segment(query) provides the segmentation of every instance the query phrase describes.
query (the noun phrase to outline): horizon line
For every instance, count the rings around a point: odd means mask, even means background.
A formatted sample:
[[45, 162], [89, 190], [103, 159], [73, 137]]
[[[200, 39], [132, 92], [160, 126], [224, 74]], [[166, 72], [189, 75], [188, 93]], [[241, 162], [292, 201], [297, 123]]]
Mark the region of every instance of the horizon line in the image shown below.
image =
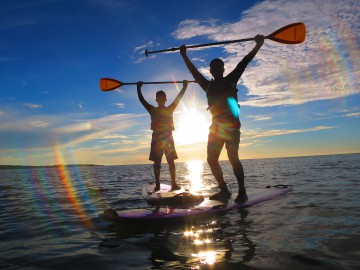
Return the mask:
[[[15, 167], [23, 168], [24, 167], [34, 168], [39, 167], [59, 167], [63, 166], [70, 167], [81, 167], [102, 166], [121, 166], [142, 165], [147, 165], [151, 164], [150, 160], [148, 163], [144, 163], [124, 164], [109, 165], [101, 164], [84, 164], [78, 163], [80, 164], [64, 164], [42, 165], [10, 165], [12, 164], [6, 165], [1, 165], [0, 163], [0, 169], [16, 169]], [[254, 158], [250, 158], [240, 159], [243, 160], [251, 160], [272, 159], [293, 158], [309, 157], [324, 156], [346, 155], [349, 155], [360, 154], [360, 153], [354, 152], [352, 153], [346, 153], [328, 154], [306, 155], [294, 156], [272, 157]], [[222, 162], [225, 161], [230, 161], [227, 159], [223, 159], [218, 161]], [[181, 162], [176, 163], [179, 164], [190, 162], [188, 161], [185, 161]], [[167, 162], [162, 162], [162, 164], [167, 164]], [[9, 168], [3, 168], [5, 167], [11, 167]], [[205, 159], [203, 162], [206, 163]], [[196, 160], [198, 159], [193, 159]]]

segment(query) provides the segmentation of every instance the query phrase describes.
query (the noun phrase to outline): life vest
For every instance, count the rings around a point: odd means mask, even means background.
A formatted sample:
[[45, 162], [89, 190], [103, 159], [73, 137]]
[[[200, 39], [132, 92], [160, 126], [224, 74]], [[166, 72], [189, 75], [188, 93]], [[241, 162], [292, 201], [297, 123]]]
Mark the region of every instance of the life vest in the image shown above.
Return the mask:
[[154, 108], [151, 112], [151, 130], [155, 131], [166, 132], [173, 131], [174, 129], [173, 115], [173, 111], [167, 107], [154, 107]]
[[239, 108], [237, 94], [238, 90], [237, 90], [236, 86], [224, 77], [224, 78], [213, 80], [210, 82], [206, 91], [206, 94], [208, 102], [208, 109], [211, 113], [213, 117], [213, 121], [221, 122], [226, 123], [239, 123]]

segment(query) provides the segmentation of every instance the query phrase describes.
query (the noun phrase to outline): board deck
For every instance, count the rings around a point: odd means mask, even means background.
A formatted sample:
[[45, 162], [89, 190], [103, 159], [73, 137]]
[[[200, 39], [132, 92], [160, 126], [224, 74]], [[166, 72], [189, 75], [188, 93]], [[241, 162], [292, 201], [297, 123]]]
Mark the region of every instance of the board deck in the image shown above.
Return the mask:
[[140, 223], [144, 222], [144, 224], [167, 222], [173, 222], [196, 219], [210, 218], [216, 215], [220, 215], [237, 208], [243, 208], [252, 206], [258, 204], [283, 196], [292, 190], [292, 188], [286, 186], [280, 185], [278, 186], [270, 187], [248, 194], [248, 201], [242, 204], [238, 204], [231, 202], [227, 204], [223, 202], [219, 201], [206, 199], [199, 205], [186, 208], [176, 207], [155, 207], [151, 209], [146, 208], [122, 210], [117, 212], [118, 217], [117, 220], [125, 222]]
[[145, 185], [142, 190], [142, 196], [146, 198], [147, 200], [150, 199], [154, 199], [172, 197], [180, 193], [185, 192], [185, 190], [186, 189], [182, 188], [179, 190], [171, 191], [171, 185], [164, 184], [160, 184], [160, 190], [155, 192], [154, 190], [156, 183], [149, 183]]
[[171, 185], [164, 184], [160, 184], [160, 190], [155, 192], [154, 190], [156, 183], [149, 183], [143, 187], [142, 191], [142, 195], [147, 201], [151, 205], [165, 205], [170, 206], [188, 205], [186, 206], [195, 205], [201, 203], [205, 198], [200, 194], [191, 192], [182, 188], [181, 189], [172, 191], [171, 189]]

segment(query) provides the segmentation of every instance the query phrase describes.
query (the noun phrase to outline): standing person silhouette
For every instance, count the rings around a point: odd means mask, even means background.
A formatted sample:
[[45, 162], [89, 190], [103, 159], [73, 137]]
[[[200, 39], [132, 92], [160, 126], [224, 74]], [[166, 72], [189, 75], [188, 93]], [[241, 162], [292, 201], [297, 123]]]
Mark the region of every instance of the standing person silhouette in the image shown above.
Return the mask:
[[244, 182], [244, 172], [243, 167], [238, 155], [240, 139], [240, 130], [241, 124], [239, 118], [239, 109], [236, 86], [240, 78], [248, 64], [255, 56], [264, 42], [264, 35], [256, 35], [255, 40], [256, 44], [252, 51], [246, 55], [228, 75], [224, 77], [224, 62], [218, 58], [212, 60], [210, 64], [210, 72], [214, 79], [210, 81], [203, 76], [189, 59], [186, 53], [186, 45], [180, 46], [180, 53], [187, 67], [196, 81], [206, 93], [208, 104], [208, 108], [212, 115], [212, 121], [208, 138], [207, 151], [207, 160], [221, 191], [209, 197], [212, 200], [228, 200], [231, 195], [224, 180], [223, 173], [219, 161], [219, 157], [224, 144], [226, 148], [228, 157], [231, 164], [238, 183], [238, 194], [234, 201], [237, 203], [247, 202], [248, 198]]
[[142, 95], [141, 88], [144, 82], [140, 81], [137, 84], [137, 92], [139, 100], [151, 116], [151, 129], [153, 130], [149, 160], [154, 161], [154, 172], [156, 183], [154, 191], [160, 190], [160, 172], [162, 156], [163, 156], [164, 152], [169, 166], [169, 170], [171, 178], [171, 190], [176, 190], [180, 189], [176, 182], [176, 173], [174, 160], [178, 158], [175, 148], [172, 132], [174, 130], [173, 113], [187, 89], [188, 81], [184, 79], [183, 83], [183, 87], [171, 105], [166, 108], [165, 104], [167, 100], [165, 92], [161, 90], [156, 93], [156, 101], [158, 104], [158, 108], [148, 103]]

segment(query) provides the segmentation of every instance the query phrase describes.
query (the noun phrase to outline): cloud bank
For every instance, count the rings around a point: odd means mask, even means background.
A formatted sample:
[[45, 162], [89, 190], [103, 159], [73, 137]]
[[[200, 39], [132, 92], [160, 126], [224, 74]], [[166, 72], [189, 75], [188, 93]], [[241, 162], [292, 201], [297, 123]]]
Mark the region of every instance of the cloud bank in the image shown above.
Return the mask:
[[[358, 1], [340, 1], [334, 0], [302, 1], [300, 6], [298, 1], [263, 1], [242, 13], [239, 20], [231, 23], [211, 19], [202, 21], [193, 19], [189, 19], [181, 22], [173, 35], [178, 39], [187, 39], [199, 36], [208, 38], [210, 42], [252, 37], [258, 34], [266, 35], [281, 27], [294, 22], [304, 22], [307, 27], [307, 37], [304, 43], [297, 45], [286, 45], [267, 40], [253, 61], [246, 70], [239, 83], [246, 87], [247, 95], [245, 100], [240, 101], [241, 105], [255, 106], [259, 107], [300, 104], [312, 101], [341, 98], [360, 92], [359, 82], [360, 74], [359, 32], [360, 8]], [[227, 71], [231, 71], [235, 66], [254, 46], [253, 42], [227, 45], [223, 47], [223, 53], [220, 57], [224, 60]], [[208, 70], [208, 63], [212, 59], [207, 59], [207, 65], [197, 67], [202, 71]], [[196, 58], [203, 52], [198, 50], [196, 54]]]

